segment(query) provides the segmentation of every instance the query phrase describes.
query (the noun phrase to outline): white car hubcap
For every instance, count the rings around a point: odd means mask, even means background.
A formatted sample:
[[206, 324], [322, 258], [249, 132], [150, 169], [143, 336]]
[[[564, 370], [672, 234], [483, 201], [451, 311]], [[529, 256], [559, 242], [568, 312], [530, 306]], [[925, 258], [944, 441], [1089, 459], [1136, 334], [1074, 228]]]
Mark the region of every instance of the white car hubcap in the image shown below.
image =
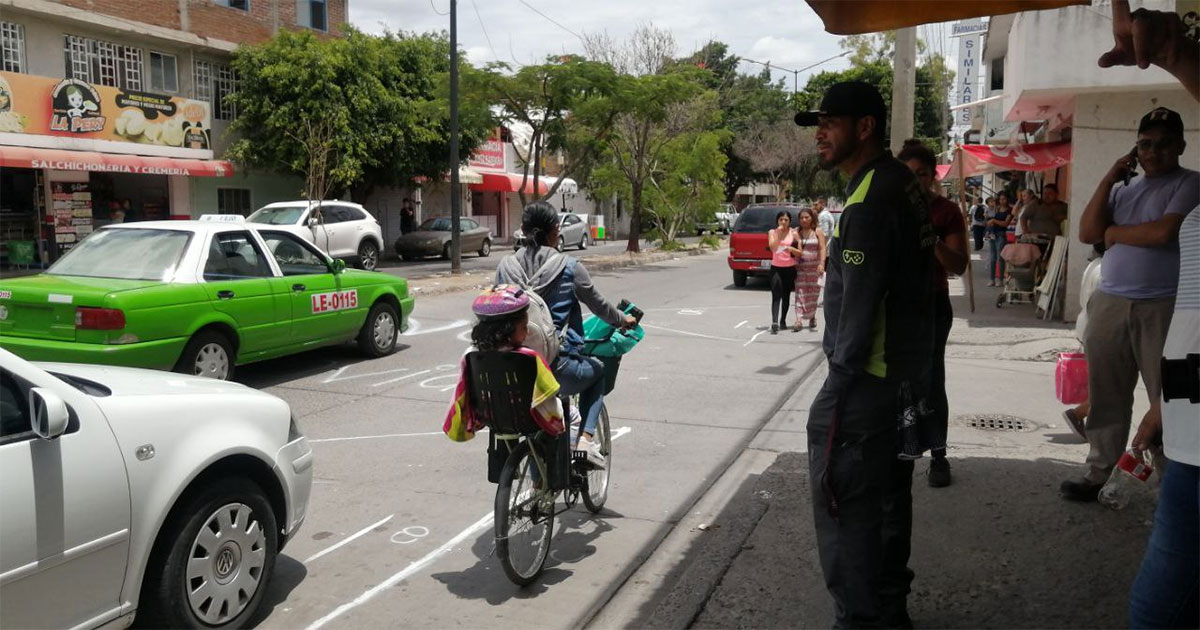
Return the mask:
[[396, 329], [396, 325], [390, 313], [383, 312], [376, 318], [373, 328], [373, 335], [376, 346], [379, 350], [386, 350], [395, 337]]
[[241, 503], [231, 503], [220, 508], [208, 518], [193, 541], [187, 561], [185, 586], [192, 612], [206, 624], [216, 625], [225, 623], [245, 610], [259, 588], [266, 559], [266, 544], [265, 535], [251, 508]]
[[360, 258], [362, 266], [367, 270], [374, 270], [377, 263], [377, 250], [372, 246], [368, 245], [363, 247], [360, 253]]
[[224, 380], [229, 376], [229, 358], [224, 348], [216, 343], [210, 343], [203, 346], [197, 354], [195, 362], [195, 375], [209, 377]]

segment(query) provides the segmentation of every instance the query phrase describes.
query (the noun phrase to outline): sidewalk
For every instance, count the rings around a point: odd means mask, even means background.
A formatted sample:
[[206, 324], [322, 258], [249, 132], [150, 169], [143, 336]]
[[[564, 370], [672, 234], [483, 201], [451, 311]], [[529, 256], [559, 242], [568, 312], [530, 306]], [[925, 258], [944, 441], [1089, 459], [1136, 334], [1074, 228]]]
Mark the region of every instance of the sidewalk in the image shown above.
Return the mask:
[[[955, 483], [946, 489], [931, 489], [925, 481], [928, 459], [917, 462], [913, 483], [914, 521], [911, 566], [916, 573], [908, 608], [917, 628], [1125, 628], [1127, 596], [1149, 533], [1154, 503], [1153, 489], [1146, 487], [1125, 510], [1116, 513], [1098, 505], [1065, 502], [1057, 495], [1059, 482], [1078, 473], [1088, 448], [1064, 426], [1054, 394], [1052, 352], [1077, 346], [1070, 325], [1035, 320], [1030, 306], [995, 309], [989, 288], [979, 286], [977, 313], [969, 313], [964, 297], [955, 298], [956, 319], [947, 364], [951, 417], [949, 443]], [[825, 374], [823, 366], [800, 388], [729, 471], [588, 625], [593, 628], [826, 628], [833, 623], [833, 603], [824, 586], [816, 551], [804, 440], [807, 409]], [[1004, 419], [1021, 420], [1022, 430], [1010, 431], [972, 427]], [[1135, 422], [1148, 406], [1142, 392], [1134, 408]], [[962, 280], [954, 280], [951, 289], [961, 293]]]

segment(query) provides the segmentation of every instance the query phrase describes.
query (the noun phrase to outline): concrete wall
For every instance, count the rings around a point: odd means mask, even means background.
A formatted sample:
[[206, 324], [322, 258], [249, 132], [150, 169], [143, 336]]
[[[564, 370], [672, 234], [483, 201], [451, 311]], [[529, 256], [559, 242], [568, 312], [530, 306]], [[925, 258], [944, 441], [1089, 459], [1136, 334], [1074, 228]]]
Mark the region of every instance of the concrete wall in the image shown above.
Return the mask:
[[1073, 134], [1073, 162], [1070, 175], [1069, 196], [1071, 231], [1069, 240], [1067, 294], [1064, 316], [1067, 321], [1075, 320], [1079, 311], [1079, 285], [1091, 246], [1081, 244], [1077, 237], [1078, 224], [1084, 208], [1102, 177], [1117, 159], [1129, 151], [1136, 139], [1136, 127], [1142, 115], [1156, 107], [1164, 106], [1180, 112], [1185, 122], [1187, 149], [1180, 162], [1187, 168], [1200, 170], [1200, 122], [1196, 114], [1196, 102], [1181, 88], [1150, 90], [1136, 93], [1118, 92], [1081, 94], [1076, 97]]
[[[248, 10], [235, 9], [207, 0], [58, 0], [57, 4], [127, 20], [132, 20], [155, 26], [191, 32], [202, 37], [209, 37], [241, 43], [255, 43], [268, 39], [281, 28], [297, 28], [297, 4], [295, 0], [249, 0]], [[346, 0], [328, 0], [326, 6], [329, 34], [335, 36], [340, 32], [338, 28], [348, 21]]]
[[217, 188], [242, 188], [251, 190], [251, 209], [255, 210], [269, 203], [302, 199], [303, 180], [297, 177], [261, 172], [241, 172], [229, 177], [220, 178], [210, 177], [190, 177], [190, 211], [193, 218], [218, 212]]

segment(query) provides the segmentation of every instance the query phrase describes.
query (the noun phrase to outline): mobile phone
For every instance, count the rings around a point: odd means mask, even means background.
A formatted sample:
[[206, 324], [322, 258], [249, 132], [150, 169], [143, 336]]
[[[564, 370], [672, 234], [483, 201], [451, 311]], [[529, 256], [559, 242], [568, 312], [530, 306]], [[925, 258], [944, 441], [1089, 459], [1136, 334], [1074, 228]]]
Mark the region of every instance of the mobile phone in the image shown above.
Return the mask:
[[1137, 154], [1138, 150], [1135, 145], [1130, 152], [1128, 157], [1131, 162], [1131, 167], [1125, 172], [1123, 183], [1127, 186], [1129, 185], [1131, 178], [1137, 174]]

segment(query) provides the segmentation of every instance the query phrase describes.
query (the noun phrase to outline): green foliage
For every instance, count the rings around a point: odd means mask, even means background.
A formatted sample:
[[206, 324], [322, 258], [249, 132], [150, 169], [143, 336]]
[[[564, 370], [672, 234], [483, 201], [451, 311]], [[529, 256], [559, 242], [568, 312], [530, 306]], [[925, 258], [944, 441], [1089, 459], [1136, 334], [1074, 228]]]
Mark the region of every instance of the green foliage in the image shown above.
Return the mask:
[[[620, 81], [611, 66], [572, 55], [548, 58], [544, 64], [524, 66], [515, 71], [507, 64], [493, 63], [482, 71], [471, 74], [464, 83], [464, 90], [477, 99], [492, 104], [499, 109], [501, 123], [523, 123], [533, 130], [527, 146], [516, 146], [527, 177], [534, 178], [540, 175], [544, 158], [561, 150], [567, 161], [558, 180], [570, 176], [585, 178], [598, 154], [603, 150], [619, 101], [615, 96]], [[558, 182], [544, 196], [554, 196]], [[527, 202], [522, 191], [522, 203]]]
[[[307, 31], [283, 31], [263, 44], [239, 47], [232, 62], [239, 78], [237, 92], [232, 98], [239, 115], [232, 128], [240, 135], [228, 155], [243, 165], [307, 175], [311, 153], [295, 132], [302, 120], [329, 122], [330, 161], [326, 174], [333, 190], [353, 189], [356, 198], [364, 198], [375, 185], [404, 185], [417, 177], [438, 178], [447, 172], [449, 44], [443, 35], [398, 33], [373, 36], [349, 28], [344, 38], [319, 39]], [[485, 137], [493, 124], [485, 102], [465, 99], [460, 106], [462, 136], [460, 155], [464, 160]], [[462, 63], [462, 73], [470, 73], [470, 66]]]
[[665, 240], [660, 244], [659, 249], [663, 251], [680, 251], [686, 249], [686, 244], [676, 240]]
[[701, 237], [699, 243], [701, 246], [715, 249], [719, 249], [721, 246], [721, 241], [719, 237], [713, 234], [708, 234]]

